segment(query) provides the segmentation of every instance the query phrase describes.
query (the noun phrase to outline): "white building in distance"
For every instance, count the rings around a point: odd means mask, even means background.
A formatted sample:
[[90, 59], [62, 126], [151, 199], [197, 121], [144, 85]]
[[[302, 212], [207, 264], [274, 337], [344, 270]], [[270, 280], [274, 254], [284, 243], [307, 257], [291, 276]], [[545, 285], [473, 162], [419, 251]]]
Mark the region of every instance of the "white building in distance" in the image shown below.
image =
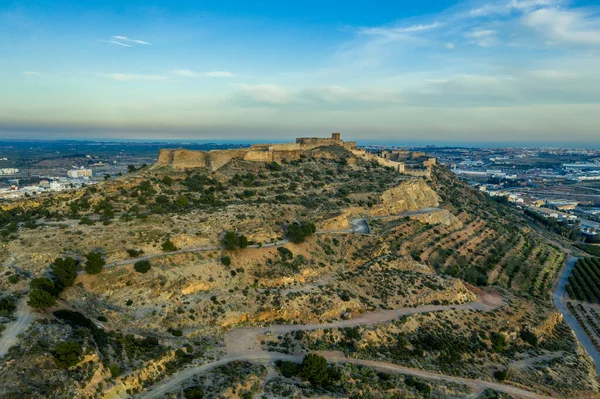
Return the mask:
[[92, 177], [92, 170], [90, 169], [77, 169], [73, 170], [69, 170], [66, 175], [70, 178], [77, 178]]

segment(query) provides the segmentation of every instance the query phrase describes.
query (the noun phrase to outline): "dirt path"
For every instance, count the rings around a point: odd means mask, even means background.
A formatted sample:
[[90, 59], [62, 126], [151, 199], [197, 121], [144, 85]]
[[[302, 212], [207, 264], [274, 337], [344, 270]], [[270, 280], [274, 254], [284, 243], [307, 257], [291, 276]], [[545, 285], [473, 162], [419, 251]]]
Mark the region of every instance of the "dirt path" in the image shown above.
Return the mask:
[[[278, 360], [301, 362], [303, 356], [297, 355], [290, 355], [274, 352], [269, 352], [261, 348], [260, 337], [268, 333], [279, 334], [300, 330], [313, 330], [329, 328], [338, 328], [365, 325], [372, 325], [394, 320], [404, 315], [441, 311], [453, 309], [458, 310], [475, 310], [490, 311], [502, 305], [503, 301], [499, 294], [491, 292], [482, 292], [477, 302], [459, 305], [442, 306], [430, 305], [392, 310], [384, 310], [365, 313], [351, 320], [344, 320], [322, 324], [288, 325], [277, 325], [261, 328], [241, 328], [230, 331], [225, 338], [225, 342], [228, 354], [225, 358], [215, 362], [183, 370], [167, 380], [153, 387], [148, 391], [137, 396], [146, 399], [159, 398], [165, 394], [181, 387], [183, 382], [197, 374], [209, 371], [219, 366], [235, 361], [246, 361], [254, 363], [267, 365], [271, 362]], [[332, 352], [323, 353], [329, 362], [340, 363], [350, 363], [369, 367], [388, 372], [412, 375], [432, 380], [455, 382], [467, 385], [477, 394], [487, 388], [493, 389], [519, 397], [531, 399], [546, 399], [546, 397], [514, 386], [487, 381], [445, 375], [429, 371], [406, 367], [384, 362], [346, 358], [343, 354]]]
[[564, 356], [565, 354], [562, 350], [557, 352], [547, 352], [542, 355], [534, 357], [526, 358], [512, 362], [509, 366], [518, 369], [523, 369], [532, 365], [539, 362], [547, 361]]
[[33, 311], [27, 304], [27, 298], [25, 295], [19, 302], [15, 314], [16, 320], [8, 325], [7, 329], [1, 333], [0, 340], [0, 359], [7, 353], [10, 348], [16, 344], [18, 337], [21, 333], [25, 332], [33, 320]]
[[[180, 249], [175, 251], [152, 254], [147, 255], [136, 258], [132, 258], [110, 263], [104, 266], [104, 268], [111, 268], [133, 264], [139, 261], [155, 259], [154, 258], [170, 256], [179, 254], [200, 252], [217, 251], [223, 248], [219, 246], [207, 246], [203, 247], [196, 247]], [[260, 245], [251, 245], [246, 248], [266, 248], [277, 247], [286, 245], [290, 242], [288, 238], [274, 243], [268, 243]], [[80, 274], [85, 274], [85, 272], [80, 272]]]

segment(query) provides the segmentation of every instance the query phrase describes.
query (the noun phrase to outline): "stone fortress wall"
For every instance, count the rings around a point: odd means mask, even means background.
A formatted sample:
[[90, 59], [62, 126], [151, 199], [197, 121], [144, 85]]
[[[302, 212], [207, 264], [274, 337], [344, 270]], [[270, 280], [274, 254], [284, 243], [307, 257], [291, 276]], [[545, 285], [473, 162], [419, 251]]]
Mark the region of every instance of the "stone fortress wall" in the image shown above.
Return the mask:
[[384, 166], [391, 167], [401, 173], [422, 177], [430, 177], [432, 167], [436, 162], [436, 158], [428, 158], [425, 154], [401, 150], [385, 151], [380, 155], [369, 153], [364, 150], [358, 150], [355, 142], [342, 142], [340, 133], [333, 133], [331, 138], [297, 138], [295, 143], [277, 144], [255, 144], [248, 148], [225, 150], [196, 151], [181, 149], [161, 149], [155, 167], [168, 166], [175, 169], [204, 168], [214, 172], [233, 159], [242, 159], [247, 161], [268, 163], [273, 162], [280, 163], [299, 159], [302, 152], [321, 147], [334, 146], [339, 146], [351, 152], [356, 156], [371, 161], [375, 161]]

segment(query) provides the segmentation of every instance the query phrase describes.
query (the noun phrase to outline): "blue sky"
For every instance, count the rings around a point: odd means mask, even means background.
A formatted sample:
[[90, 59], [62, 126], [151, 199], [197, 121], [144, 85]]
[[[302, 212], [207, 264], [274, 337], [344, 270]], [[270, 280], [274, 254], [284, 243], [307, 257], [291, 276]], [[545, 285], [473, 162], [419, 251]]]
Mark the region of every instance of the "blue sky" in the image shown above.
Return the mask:
[[600, 5], [592, 1], [523, 0], [458, 2], [443, 1], [313, 1], [197, 1], [159, 2], [118, 1], [52, 2], [34, 1], [0, 2], [0, 138], [104, 138], [285, 140], [300, 135], [325, 135], [338, 130], [351, 139], [442, 142], [476, 142], [600, 143]]

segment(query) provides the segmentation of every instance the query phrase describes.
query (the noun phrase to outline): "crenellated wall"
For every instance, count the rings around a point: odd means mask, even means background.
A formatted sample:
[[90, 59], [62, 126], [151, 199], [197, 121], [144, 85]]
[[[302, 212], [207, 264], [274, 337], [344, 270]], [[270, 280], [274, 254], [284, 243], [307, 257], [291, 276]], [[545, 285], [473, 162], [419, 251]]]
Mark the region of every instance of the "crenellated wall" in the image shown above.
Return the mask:
[[217, 170], [229, 162], [233, 159], [242, 159], [247, 161], [268, 163], [273, 162], [281, 163], [284, 161], [291, 161], [299, 159], [302, 152], [325, 146], [340, 146], [348, 150], [356, 148], [356, 142], [344, 142], [339, 138], [339, 134], [334, 133], [331, 138], [324, 139], [320, 138], [299, 138], [295, 143], [277, 144], [256, 144], [248, 148], [228, 150], [197, 151], [193, 151], [182, 149], [160, 149], [159, 156], [155, 167], [168, 166], [178, 169], [199, 168], [206, 168], [211, 171]]

